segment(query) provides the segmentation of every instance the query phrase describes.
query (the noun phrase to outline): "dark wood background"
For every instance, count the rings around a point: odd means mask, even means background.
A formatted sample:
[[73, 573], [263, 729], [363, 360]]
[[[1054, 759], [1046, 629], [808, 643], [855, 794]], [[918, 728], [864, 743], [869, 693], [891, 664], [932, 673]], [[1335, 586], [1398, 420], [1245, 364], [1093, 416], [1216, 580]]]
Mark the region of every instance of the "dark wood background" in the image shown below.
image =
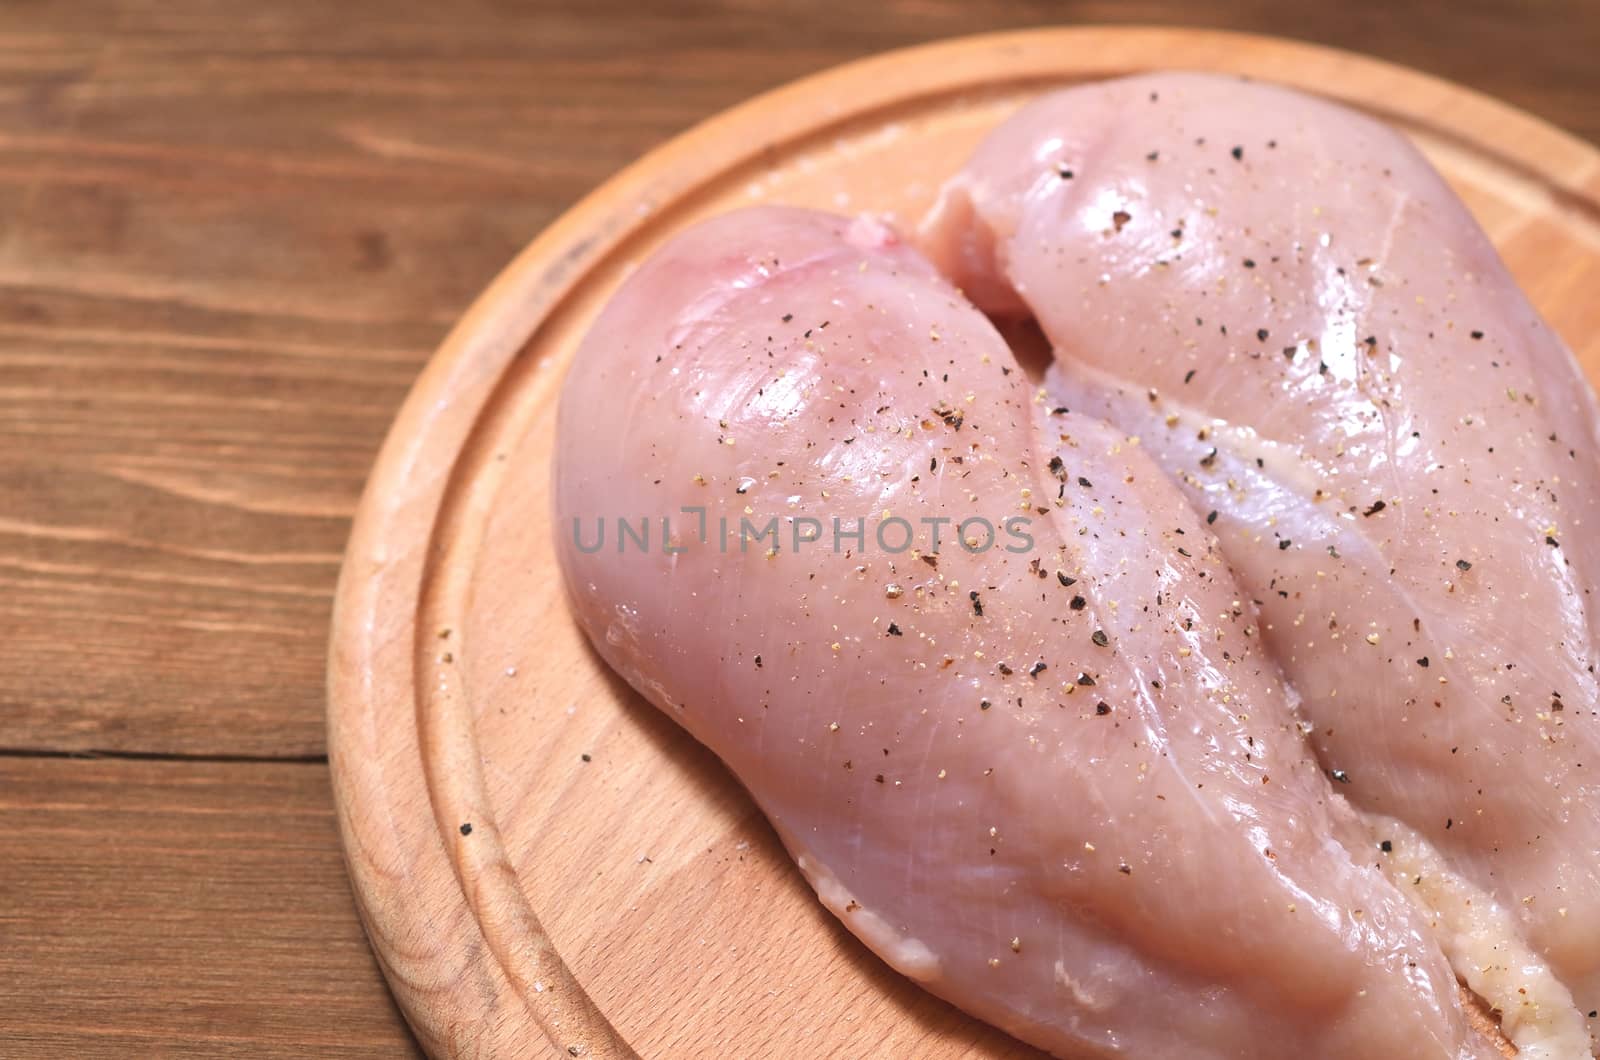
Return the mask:
[[363, 939], [341, 867], [324, 758], [322, 678], [329, 606], [350, 515], [389, 420], [430, 351], [476, 292], [541, 227], [607, 175], [673, 133], [758, 91], [857, 56], [945, 36], [1050, 23], [1177, 22], [1301, 37], [1409, 64], [1506, 99], [1592, 140], [1600, 136], [1600, 4], [1594, 0], [1356, 3], [1208, 0], [1065, 3], [935, 0], [843, 5], [704, 0], [694, 3], [387, 0], [5, 0], [0, 5], [0, 1054], [48, 1056], [198, 1054], [392, 1055], [415, 1050]]

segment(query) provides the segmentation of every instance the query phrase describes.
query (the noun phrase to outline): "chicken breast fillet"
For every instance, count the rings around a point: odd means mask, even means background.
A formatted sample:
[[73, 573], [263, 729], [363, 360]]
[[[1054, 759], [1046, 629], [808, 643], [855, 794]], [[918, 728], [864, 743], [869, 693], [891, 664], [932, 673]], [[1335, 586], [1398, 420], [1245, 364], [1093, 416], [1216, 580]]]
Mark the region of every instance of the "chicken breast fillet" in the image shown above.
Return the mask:
[[1429, 907], [1460, 974], [1494, 1005], [1519, 1045], [1584, 1056], [1600, 999], [1600, 728], [1595, 670], [1600, 562], [1600, 440], [1595, 399], [1569, 351], [1528, 303], [1463, 205], [1403, 136], [1353, 111], [1275, 87], [1201, 75], [1156, 75], [1070, 89], [1033, 102], [989, 137], [923, 228], [924, 241], [949, 274], [987, 310], [1032, 313], [1057, 351], [1051, 400], [1113, 423], [1157, 460], [1216, 531], [1229, 566], [1262, 610], [1265, 641], [1302, 699], [1316, 753], [1346, 796], [1370, 818], [1396, 877]]
[[761, 805], [822, 901], [886, 962], [962, 1008], [1060, 1056], [1415, 1058], [1495, 1055], [1466, 1024], [1449, 967], [1422, 914], [1376, 866], [1377, 848], [1309, 753], [1275, 666], [1261, 650], [1256, 611], [1235, 586], [1210, 532], [1148, 458], [1098, 421], [1043, 403], [994, 328], [920, 257], [875, 223], [765, 207], [715, 218], [676, 237], [626, 281], [586, 338], [562, 396], [555, 498], [560, 555], [578, 619], [600, 654], [642, 694], [720, 756]]

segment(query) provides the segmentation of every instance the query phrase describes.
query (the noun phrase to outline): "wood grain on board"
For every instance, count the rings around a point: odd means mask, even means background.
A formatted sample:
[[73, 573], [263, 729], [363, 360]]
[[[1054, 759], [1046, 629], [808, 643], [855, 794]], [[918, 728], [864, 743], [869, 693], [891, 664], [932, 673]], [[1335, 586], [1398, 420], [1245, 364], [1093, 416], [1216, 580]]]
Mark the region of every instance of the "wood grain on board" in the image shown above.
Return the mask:
[[1528, 293], [1592, 371], [1600, 367], [1600, 338], [1589, 293], [1600, 279], [1600, 152], [1498, 102], [1375, 60], [1273, 40], [1193, 31], [1075, 29], [986, 36], [904, 51], [821, 75], [731, 110], [632, 165], [562, 217], [500, 274], [439, 349], [395, 422], [358, 513], [335, 605], [329, 690], [330, 748], [336, 799], [355, 889], [394, 992], [425, 1047], [435, 1054], [569, 1052], [594, 1058], [774, 1051], [777, 1043], [804, 1042], [806, 1053], [941, 1058], [1019, 1056], [1019, 1045], [923, 995], [828, 920], [747, 798], [710, 757], [656, 717], [588, 649], [566, 610], [548, 497], [560, 384], [590, 321], [622, 279], [662, 240], [701, 217], [756, 201], [916, 218], [987, 131], [1043, 88], [1160, 67], [1180, 50], [1195, 66], [1298, 85], [1386, 118], [1417, 141], [1474, 210]]

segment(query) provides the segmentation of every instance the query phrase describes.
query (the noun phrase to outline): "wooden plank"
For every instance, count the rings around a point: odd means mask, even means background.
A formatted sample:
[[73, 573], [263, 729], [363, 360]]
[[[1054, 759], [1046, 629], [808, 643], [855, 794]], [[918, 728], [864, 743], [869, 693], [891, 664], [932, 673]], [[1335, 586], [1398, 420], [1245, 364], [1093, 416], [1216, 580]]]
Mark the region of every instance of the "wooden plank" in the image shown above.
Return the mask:
[[516, 9], [501, 4], [293, 0], [268, 5], [190, 0], [37, 0], [0, 5], [0, 631], [0, 748], [293, 755], [321, 753], [325, 623], [350, 513], [386, 426], [417, 369], [470, 299], [522, 244], [593, 184], [669, 134], [758, 91], [850, 58], [938, 37], [1056, 21], [1180, 22], [1284, 33], [1363, 50], [1456, 78], [1596, 137], [1600, 6], [1569, 1], [1471, 8], [1432, 0], [1360, 8], [1211, 3], [889, 4], [823, 9], [794, 0], [757, 6], [714, 0], [683, 11], [616, 0], [557, 0]]
[[0, 1035], [0, 1055], [15, 1057], [152, 1056], [186, 1052], [206, 1055], [391, 1056], [416, 1054], [409, 1033], [394, 1006], [357, 920], [338, 848], [325, 763], [219, 763], [0, 757]]

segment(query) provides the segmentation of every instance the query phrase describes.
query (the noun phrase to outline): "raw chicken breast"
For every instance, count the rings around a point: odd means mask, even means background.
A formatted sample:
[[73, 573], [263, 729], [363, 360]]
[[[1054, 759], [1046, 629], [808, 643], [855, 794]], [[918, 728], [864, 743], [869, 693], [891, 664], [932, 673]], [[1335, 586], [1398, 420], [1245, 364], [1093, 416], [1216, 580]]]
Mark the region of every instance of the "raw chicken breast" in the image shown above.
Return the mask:
[[1273, 663], [1262, 657], [1255, 610], [1237, 591], [1209, 532], [1153, 464], [1100, 423], [1043, 404], [993, 327], [919, 257], [875, 223], [767, 207], [719, 217], [681, 234], [632, 275], [597, 321], [577, 357], [560, 409], [556, 507], [560, 554], [578, 618], [605, 661], [724, 760], [763, 808], [822, 901], [886, 962], [962, 1008], [1060, 1056], [1418, 1058], [1494, 1055], [1466, 1022], [1449, 968], [1418, 911], [1374, 865], [1378, 851], [1308, 753]]
[[1278, 88], [1200, 75], [1155, 75], [1066, 90], [1033, 103], [991, 135], [946, 193], [922, 235], [943, 267], [988, 310], [1033, 313], [1058, 353], [1051, 400], [1114, 423], [1157, 459], [1213, 527], [1235, 575], [1262, 610], [1265, 639], [1314, 723], [1313, 748], [1344, 794], [1370, 817], [1397, 878], [1435, 911], [1440, 936], [1463, 978], [1501, 1012], [1507, 1032], [1525, 1049], [1584, 1056], [1593, 1047], [1580, 1023], [1600, 1005], [1600, 743], [1595, 666], [1600, 489], [1595, 401], [1568, 349], [1531, 308], [1464, 207], [1406, 139], [1370, 118]]

